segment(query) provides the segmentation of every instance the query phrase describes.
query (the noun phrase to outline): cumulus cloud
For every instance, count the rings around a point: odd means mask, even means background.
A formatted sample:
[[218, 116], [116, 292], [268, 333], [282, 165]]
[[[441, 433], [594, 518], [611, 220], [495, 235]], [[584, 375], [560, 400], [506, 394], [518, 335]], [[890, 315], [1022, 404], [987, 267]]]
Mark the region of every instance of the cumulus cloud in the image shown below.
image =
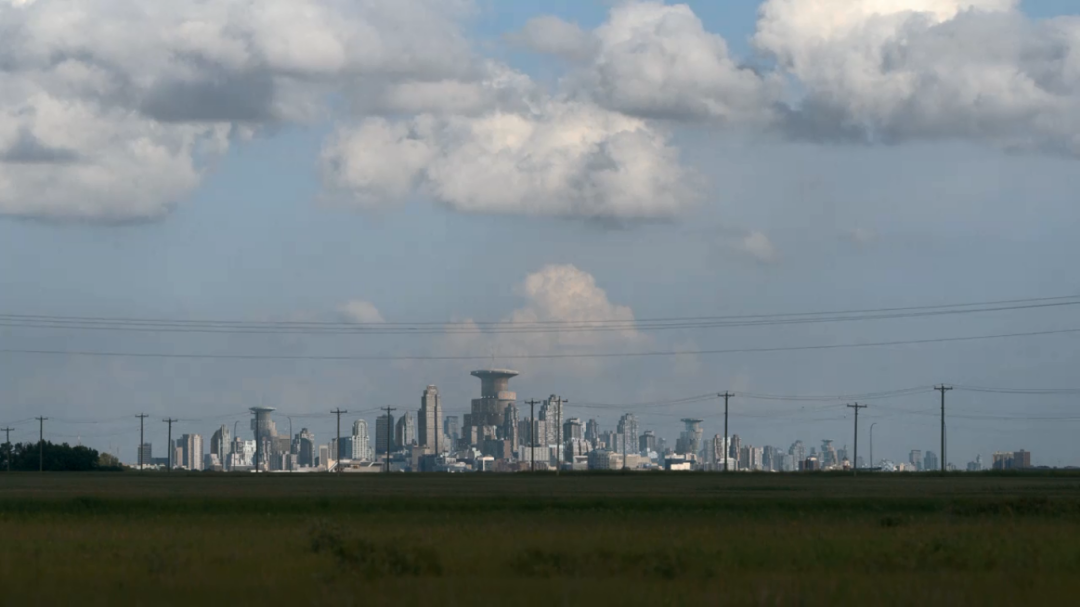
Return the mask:
[[596, 49], [596, 40], [591, 34], [586, 32], [577, 24], [564, 21], [554, 16], [541, 16], [530, 19], [522, 29], [506, 36], [508, 42], [531, 50], [538, 53], [555, 55], [574, 61], [582, 61], [591, 58]]
[[807, 95], [793, 116], [797, 125], [815, 124], [812, 135], [822, 137], [854, 128], [868, 141], [957, 138], [992, 143], [1003, 147], [1080, 152], [1080, 22], [1071, 17], [1034, 22], [1017, 11], [1017, 0], [771, 0], [762, 6], [755, 45], [775, 58], [781, 68], [795, 79]]
[[[502, 320], [524, 327], [536, 327], [538, 323], [579, 324], [583, 326], [607, 326], [610, 331], [504, 332], [480, 331], [479, 326], [471, 321], [456, 325], [472, 327], [473, 333], [447, 335], [441, 345], [443, 351], [459, 353], [490, 353], [496, 361], [505, 356], [538, 355], [600, 352], [610, 349], [643, 347], [649, 339], [635, 328], [635, 315], [630, 307], [613, 303], [591, 274], [572, 265], [548, 265], [529, 275], [514, 290], [524, 300], [524, 304]], [[567, 371], [590, 373], [600, 368], [602, 361], [598, 359], [574, 359], [570, 361], [530, 361], [530, 367], [535, 369], [555, 365]]]
[[321, 114], [327, 92], [357, 79], [376, 78], [386, 81], [455, 78], [472, 60], [470, 46], [456, 22], [470, 7], [464, 0], [375, 0], [359, 3], [336, 0], [246, 0], [147, 2], [136, 0], [0, 1], [0, 214], [68, 220], [131, 221], [161, 217], [199, 185], [206, 162], [227, 148], [231, 140], [265, 124], [308, 120]]
[[769, 238], [763, 232], [757, 231], [752, 231], [736, 241], [734, 248], [738, 251], [748, 256], [761, 263], [773, 263], [779, 260], [779, 255], [775, 247]]
[[363, 300], [352, 300], [338, 308], [339, 315], [347, 321], [360, 324], [365, 324], [384, 323], [385, 320], [375, 305], [370, 302]]
[[612, 8], [606, 21], [588, 35], [551, 16], [531, 21], [514, 39], [523, 40], [532, 50], [560, 55], [569, 55], [589, 64], [567, 78], [571, 90], [613, 110], [643, 117], [677, 119], [704, 119], [734, 124], [765, 123], [772, 119], [774, 104], [779, 100], [780, 84], [777, 78], [761, 75], [739, 63], [731, 54], [723, 37], [707, 31], [692, 10], [684, 4], [666, 5], [660, 2], [625, 2]]
[[393, 121], [374, 117], [339, 128], [326, 144], [322, 158], [323, 182], [335, 200], [367, 208], [392, 204], [407, 197], [415, 188], [458, 212], [522, 214], [603, 219], [651, 219], [673, 217], [694, 201], [694, 176], [680, 165], [677, 150], [670, 145], [667, 133], [641, 119], [614, 112], [588, 102], [553, 98], [538, 92], [526, 77], [487, 80], [493, 99], [506, 98], [492, 109], [477, 115], [423, 114], [412, 119]]

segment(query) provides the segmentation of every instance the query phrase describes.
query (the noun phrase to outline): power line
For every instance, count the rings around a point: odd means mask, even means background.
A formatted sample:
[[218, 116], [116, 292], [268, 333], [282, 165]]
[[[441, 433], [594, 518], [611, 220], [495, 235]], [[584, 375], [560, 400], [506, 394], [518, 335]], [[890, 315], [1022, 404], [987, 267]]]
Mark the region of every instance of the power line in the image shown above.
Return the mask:
[[[508, 360], [549, 359], [636, 358], [662, 357], [696, 355], [700, 356], [734, 354], [766, 353], [866, 348], [965, 342], [1072, 334], [1080, 333], [1080, 328], [971, 336], [851, 343], [815, 345], [680, 351], [534, 354], [508, 354], [500, 357]], [[488, 360], [490, 355], [286, 355], [234, 354], [192, 353], [124, 352], [77, 350], [0, 349], [0, 354], [139, 358], [237, 360], [275, 360], [346, 361], [435, 361], [458, 360]]]
[[31, 322], [63, 324], [81, 324], [88, 327], [101, 325], [112, 326], [163, 328], [271, 329], [286, 328], [305, 328], [350, 329], [375, 328], [380, 330], [421, 327], [474, 329], [488, 327], [524, 328], [529, 327], [575, 327], [614, 325], [637, 325], [653, 323], [703, 323], [721, 321], [763, 320], [814, 317], [837, 317], [865, 314], [885, 314], [970, 308], [981, 308], [973, 311], [996, 311], [1008, 309], [1023, 309], [1030, 306], [1063, 305], [1080, 305], [1080, 295], [1014, 299], [963, 303], [786, 313], [645, 318], [640, 319], [550, 320], [522, 321], [470, 321], [358, 322], [207, 320], [154, 318], [74, 316], [18, 314], [0, 314], [0, 323]]
[[438, 327], [425, 324], [390, 326], [384, 324], [328, 324], [314, 325], [283, 323], [246, 324], [238, 321], [151, 323], [114, 322], [70, 320], [59, 317], [54, 320], [12, 320], [0, 315], [0, 327], [27, 329], [55, 329], [130, 332], [279, 335], [284, 334], [329, 335], [435, 335], [458, 334], [536, 334], [574, 332], [644, 331], [728, 328], [900, 319], [1048, 308], [1080, 305], [1080, 300], [962, 309], [927, 309], [907, 312], [845, 313], [829, 315], [794, 314], [761, 317], [729, 317], [737, 320], [724, 320], [723, 316], [708, 320], [693, 319], [657, 321], [635, 320], [593, 320], [494, 323], [486, 327], [472, 323], [445, 323]]

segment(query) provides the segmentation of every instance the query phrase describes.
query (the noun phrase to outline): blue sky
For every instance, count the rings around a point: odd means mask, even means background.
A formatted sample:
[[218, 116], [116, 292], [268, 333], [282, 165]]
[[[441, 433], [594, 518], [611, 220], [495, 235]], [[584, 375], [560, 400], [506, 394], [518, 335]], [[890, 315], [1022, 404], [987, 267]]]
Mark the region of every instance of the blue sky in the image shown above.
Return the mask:
[[[823, 76], [799, 58], [826, 56], [845, 66], [859, 50], [839, 35], [825, 50], [799, 46], [753, 49], [760, 2], [692, 2], [636, 55], [591, 33], [620, 11], [641, 22], [658, 19], [665, 7], [610, 2], [477, 2], [468, 16], [445, 15], [418, 0], [437, 26], [459, 34], [468, 50], [469, 74], [404, 32], [401, 42], [425, 68], [372, 67], [340, 91], [318, 82], [322, 70], [279, 86], [276, 118], [210, 121], [229, 130], [227, 152], [197, 157], [206, 168], [193, 187], [163, 185], [176, 170], [160, 171], [141, 158], [117, 165], [93, 159], [132, 149], [141, 136], [166, 146], [188, 135], [148, 110], [135, 127], [118, 121], [102, 97], [88, 103], [103, 131], [119, 134], [100, 145], [73, 126], [69, 142], [43, 121], [21, 123], [26, 95], [0, 99], [0, 149], [6, 127], [79, 152], [81, 160], [147, 192], [145, 199], [119, 185], [100, 190], [76, 165], [55, 164], [45, 173], [52, 186], [20, 181], [39, 166], [0, 160], [0, 313], [186, 319], [343, 319], [340, 309], [351, 301], [367, 301], [389, 322], [501, 320], [519, 313], [556, 321], [597, 320], [627, 306], [637, 319], [861, 309], [1058, 296], [1078, 293], [1074, 75], [1063, 70], [1050, 102], [975, 77], [990, 69], [1043, 73], [1006, 53], [988, 68], [963, 50], [993, 25], [1038, 48], [1034, 39], [1023, 38], [1040, 24], [1076, 11], [1064, 2], [1025, 2], [1004, 21], [946, 16], [927, 26], [926, 47], [935, 49], [937, 63], [921, 63], [912, 45], [905, 72], [939, 79], [937, 89], [896, 88], [910, 97], [900, 110], [874, 92], [898, 84], [890, 72], [871, 82]], [[125, 418], [144, 410], [188, 420], [190, 429], [209, 436], [218, 420], [262, 401], [302, 415], [322, 440], [330, 436], [332, 408], [417, 407], [424, 385], [438, 383], [450, 415], [464, 413], [479, 387], [467, 372], [482, 362], [252, 362], [0, 355], [0, 423], [42, 414], [56, 418], [57, 436], [85, 436], [97, 448], [121, 445], [121, 456], [133, 457], [135, 420], [89, 426], [68, 422]], [[510, 361], [523, 375], [514, 382], [522, 399], [561, 393], [574, 402], [629, 403], [644, 425], [675, 441], [679, 416], [705, 417], [707, 436], [720, 432], [714, 402], [662, 414], [632, 404], [726, 390], [769, 394], [854, 394], [942, 382], [1008, 388], [1074, 387], [1076, 336], [744, 356], [690, 356], [577, 367], [538, 361]], [[5, 348], [176, 353], [259, 352], [484, 355], [524, 352], [707, 350], [993, 334], [1079, 327], [1073, 307], [946, 318], [665, 333], [581, 342], [500, 341], [499, 335], [461, 344], [442, 337], [258, 337], [3, 329]], [[1029, 448], [1037, 464], [1077, 464], [1070, 421], [1022, 417], [1065, 417], [1072, 397], [949, 394], [962, 416], [950, 442], [950, 461], [961, 466], [978, 453]], [[538, 193], [513, 190], [523, 183], [538, 189], [562, 174], [542, 173], [544, 180], [468, 165], [486, 127], [492, 140], [512, 136], [505, 123], [484, 122], [492, 116], [526, 117], [561, 137], [595, 137], [597, 149], [625, 149], [609, 161], [649, 177], [636, 191], [625, 191], [583, 168], [591, 161], [569, 149], [549, 156], [546, 147], [515, 157], [518, 170], [537, 157], [550, 166], [568, 157], [574, 177]], [[419, 185], [395, 203], [388, 171], [328, 176], [329, 141], [379, 119], [397, 125], [427, 113], [439, 127], [424, 139], [436, 153], [414, 179]], [[820, 422], [788, 402], [737, 402], [732, 424], [744, 441], [785, 447], [798, 438], [817, 446], [824, 437], [850, 443], [848, 411], [828, 412]], [[448, 93], [424, 101], [427, 111], [370, 106], [366, 97], [405, 83], [459, 81], [484, 91], [489, 61], [530, 78], [528, 90], [500, 89], [494, 105], [446, 108]], [[913, 448], [937, 450], [936, 419], [918, 411], [935, 405], [933, 393], [874, 404], [859, 419], [865, 424], [878, 420], [874, 453], [901, 460]], [[37, 91], [64, 100], [74, 90], [14, 50], [8, 90]], [[562, 49], [516, 35], [541, 14], [583, 27]], [[40, 0], [31, 10], [0, 5], [0, 18], [18, 15], [27, 35], [45, 50], [53, 41], [34, 23], [65, 10], [65, 3]], [[395, 160], [388, 167], [408, 164], [398, 142], [378, 150], [365, 135], [333, 166], [370, 166], [371, 154]], [[666, 65], [662, 86], [634, 88], [626, 76], [611, 81], [597, 65], [627, 65], [645, 74]], [[171, 78], [175, 64], [133, 61], [123, 67], [136, 82]], [[779, 65], [751, 85], [737, 67], [754, 52]], [[720, 67], [700, 63], [720, 35], [734, 56]], [[950, 85], [953, 99], [975, 92], [993, 102], [981, 106], [947, 103], [934, 95]], [[770, 77], [796, 81], [806, 98], [793, 100], [770, 90]], [[887, 144], [845, 140], [853, 124], [867, 133], [888, 133]], [[525, 280], [537, 276], [575, 296], [528, 290]], [[620, 409], [573, 410], [613, 427]], [[787, 120], [816, 121], [815, 136], [791, 136]], [[268, 59], [259, 68], [283, 84], [294, 75]], [[507, 193], [479, 190], [477, 175], [502, 183]], [[805, 100], [842, 98], [817, 116]], [[588, 127], [561, 123], [572, 112], [589, 112]], [[938, 45], [937, 33], [951, 27], [958, 48]], [[631, 148], [617, 135], [630, 131], [649, 135]], [[101, 21], [125, 2], [99, 1]], [[106, 57], [108, 48], [92, 35], [82, 44]], [[390, 18], [375, 9], [343, 23]], [[254, 31], [252, 39], [274, 41], [281, 31]], [[657, 63], [639, 63], [646, 52], [668, 52]], [[165, 213], [149, 201], [160, 193], [170, 202]], [[31, 439], [33, 424], [18, 425], [18, 439]], [[453, 175], [474, 175], [464, 186], [450, 180]]]

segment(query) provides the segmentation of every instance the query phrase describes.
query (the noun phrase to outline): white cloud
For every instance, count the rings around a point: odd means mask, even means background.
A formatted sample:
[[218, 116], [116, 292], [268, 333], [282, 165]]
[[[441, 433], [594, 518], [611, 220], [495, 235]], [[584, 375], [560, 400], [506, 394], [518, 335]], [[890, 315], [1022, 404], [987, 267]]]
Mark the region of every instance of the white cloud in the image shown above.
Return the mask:
[[795, 120], [813, 124], [817, 135], [853, 128], [870, 140], [942, 139], [957, 138], [986, 142], [1005, 147], [1052, 149], [1080, 153], [1080, 20], [1064, 18], [1033, 22], [1016, 10], [1017, 0], [770, 0], [763, 5], [755, 44], [775, 57], [782, 68], [795, 78], [807, 96], [801, 112], [793, 114]]
[[667, 134], [644, 121], [604, 109], [588, 102], [554, 99], [539, 93], [527, 78], [520, 76], [484, 82], [494, 90], [492, 98], [504, 99], [495, 108], [475, 116], [424, 114], [412, 119], [393, 122], [373, 118], [339, 128], [324, 148], [322, 163], [325, 184], [331, 196], [342, 202], [367, 207], [396, 202], [407, 197], [413, 185], [443, 204], [462, 212], [542, 215], [607, 219], [651, 219], [673, 217], [694, 201], [694, 177], [680, 165], [677, 150], [669, 145]]
[[375, 305], [370, 302], [363, 300], [352, 300], [338, 308], [338, 312], [346, 321], [362, 324], [384, 323], [385, 320]]
[[521, 31], [506, 35], [507, 40], [512, 44], [524, 47], [539, 53], [555, 55], [574, 61], [582, 61], [591, 58], [595, 51], [596, 41], [592, 35], [586, 32], [577, 24], [564, 21], [554, 16], [539, 16], [529, 20]]
[[473, 59], [469, 43], [460, 32], [457, 21], [471, 6], [465, 0], [372, 0], [360, 3], [337, 0], [246, 0], [146, 2], [135, 0], [45, 0], [0, 3], [0, 190], [0, 214], [61, 220], [131, 221], [160, 218], [201, 183], [204, 166], [235, 137], [267, 123], [306, 121], [322, 113], [326, 92], [361, 78], [380, 78], [384, 81], [442, 79], [462, 74]]
[[779, 260], [779, 255], [775, 247], [769, 238], [763, 232], [757, 231], [752, 231], [744, 236], [736, 243], [735, 248], [739, 251], [762, 263], [773, 263]]
[[[464, 326], [472, 332], [447, 335], [441, 345], [442, 351], [463, 354], [490, 353], [496, 363], [505, 356], [593, 353], [611, 350], [640, 348], [648, 343], [648, 338], [636, 329], [634, 313], [630, 307], [613, 303], [592, 275], [572, 265], [548, 265], [529, 275], [515, 289], [515, 293], [524, 299], [524, 305], [502, 320], [525, 328], [537, 328], [549, 323], [558, 323], [565, 328], [566, 323], [592, 327], [605, 326], [610, 330], [594, 331], [501, 332], [483, 331], [472, 320], [452, 326], [459, 330]], [[530, 360], [528, 364], [535, 372], [555, 368], [579, 374], [591, 374], [603, 367], [603, 359], [548, 359]], [[515, 364], [515, 359], [508, 359], [508, 363]]]
[[737, 124], [761, 124], [772, 120], [774, 102], [779, 101], [780, 84], [777, 78], [764, 77], [741, 65], [731, 54], [723, 38], [706, 30], [700, 20], [686, 4], [666, 5], [660, 2], [624, 2], [612, 8], [606, 21], [587, 36], [572, 30], [577, 27], [549, 16], [532, 20], [514, 39], [525, 41], [533, 50], [561, 55], [571, 55], [590, 64], [568, 77], [568, 88], [608, 108], [628, 114], [652, 118], [701, 119]]

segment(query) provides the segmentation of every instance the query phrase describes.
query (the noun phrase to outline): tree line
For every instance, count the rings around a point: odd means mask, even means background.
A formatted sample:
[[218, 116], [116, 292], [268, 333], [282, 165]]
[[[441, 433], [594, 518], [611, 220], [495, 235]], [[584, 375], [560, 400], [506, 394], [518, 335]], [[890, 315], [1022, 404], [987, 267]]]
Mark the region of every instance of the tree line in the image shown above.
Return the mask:
[[37, 471], [41, 465], [45, 471], [64, 472], [95, 471], [122, 471], [120, 463], [115, 457], [107, 453], [100, 453], [94, 449], [80, 445], [71, 447], [68, 443], [58, 444], [45, 441], [43, 445], [37, 442], [29, 443], [6, 443], [0, 446], [0, 472], [9, 468], [13, 471]]

